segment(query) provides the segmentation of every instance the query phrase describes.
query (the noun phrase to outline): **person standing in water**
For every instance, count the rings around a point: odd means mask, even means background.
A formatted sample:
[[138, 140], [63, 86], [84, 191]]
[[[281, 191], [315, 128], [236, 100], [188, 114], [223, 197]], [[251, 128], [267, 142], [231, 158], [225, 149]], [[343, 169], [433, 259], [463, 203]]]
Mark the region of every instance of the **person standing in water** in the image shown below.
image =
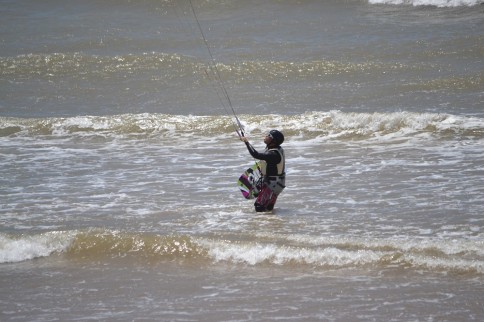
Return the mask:
[[261, 172], [263, 176], [262, 181], [262, 185], [256, 200], [254, 204], [256, 212], [272, 211], [276, 202], [278, 196], [285, 187], [285, 158], [284, 151], [281, 145], [284, 141], [284, 136], [279, 130], [272, 130], [265, 136], [264, 141], [266, 147], [265, 151], [261, 153], [256, 150], [248, 141], [247, 137], [241, 137], [241, 141], [245, 142], [248, 150], [252, 157], [261, 161], [258, 162]]

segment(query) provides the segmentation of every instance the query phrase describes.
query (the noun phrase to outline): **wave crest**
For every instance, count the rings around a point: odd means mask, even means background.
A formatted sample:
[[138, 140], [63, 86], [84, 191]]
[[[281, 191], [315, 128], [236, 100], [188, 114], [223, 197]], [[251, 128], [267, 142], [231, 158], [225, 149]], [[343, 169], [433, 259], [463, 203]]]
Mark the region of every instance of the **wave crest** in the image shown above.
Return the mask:
[[[257, 134], [265, 132], [268, 128], [278, 128], [284, 131], [287, 136], [304, 140], [322, 136], [339, 139], [364, 139], [376, 137], [393, 136], [402, 137], [423, 133], [428, 133], [441, 137], [456, 136], [466, 136], [478, 138], [484, 137], [484, 120], [476, 117], [468, 117], [445, 114], [400, 112], [386, 113], [347, 113], [338, 111], [328, 112], [311, 112], [295, 115], [239, 115], [247, 132]], [[64, 118], [35, 118], [29, 119], [0, 117], [0, 136], [55, 136], [102, 135], [106, 136], [129, 135], [147, 135], [168, 136], [175, 139], [180, 133], [204, 138], [218, 136], [225, 136], [229, 133], [234, 132], [234, 122], [230, 116], [204, 116], [153, 114], [146, 114], [128, 114], [108, 116], [80, 116]]]
[[383, 4], [400, 5], [405, 4], [403, 5], [424, 6], [447, 7], [475, 6], [483, 3], [482, 0], [369, 0], [369, 4]]
[[168, 236], [135, 232], [125, 232], [97, 229], [93, 229], [86, 231], [70, 231], [48, 232], [42, 234], [13, 236], [0, 234], [0, 263], [18, 262], [62, 253], [67, 259], [89, 261], [125, 258], [133, 258], [141, 264], [167, 260], [172, 261], [195, 261], [215, 264], [223, 262], [238, 265], [268, 265], [309, 267], [321, 269], [364, 268], [378, 267], [382, 269], [406, 269], [410, 268], [441, 272], [448, 272], [460, 274], [484, 274], [484, 255], [481, 242], [477, 240], [415, 239], [372, 239], [317, 237], [294, 235], [281, 236], [273, 235], [250, 236], [250, 240], [231, 240], [230, 236], [205, 238], [187, 235], [174, 235]]
[[72, 242], [67, 250], [67, 255], [85, 259], [113, 257], [123, 257], [134, 256], [138, 258], [144, 258], [148, 260], [194, 258], [205, 257], [205, 250], [201, 248], [191, 240], [190, 236], [168, 236], [150, 235], [139, 233], [131, 233], [112, 231], [107, 230], [105, 231], [92, 231], [79, 233]]

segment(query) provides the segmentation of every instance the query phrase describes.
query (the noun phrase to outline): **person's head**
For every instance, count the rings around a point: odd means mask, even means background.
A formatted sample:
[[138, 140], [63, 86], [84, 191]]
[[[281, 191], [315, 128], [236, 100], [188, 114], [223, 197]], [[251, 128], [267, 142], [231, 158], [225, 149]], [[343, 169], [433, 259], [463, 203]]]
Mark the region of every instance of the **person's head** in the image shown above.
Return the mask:
[[276, 130], [271, 130], [266, 136], [264, 140], [264, 142], [267, 146], [276, 147], [280, 146], [284, 141], [284, 136], [280, 131]]

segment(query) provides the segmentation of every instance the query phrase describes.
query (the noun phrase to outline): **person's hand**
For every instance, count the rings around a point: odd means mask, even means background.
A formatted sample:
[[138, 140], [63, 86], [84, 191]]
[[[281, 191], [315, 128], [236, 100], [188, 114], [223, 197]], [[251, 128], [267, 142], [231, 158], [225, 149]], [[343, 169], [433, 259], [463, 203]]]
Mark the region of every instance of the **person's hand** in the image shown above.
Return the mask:
[[247, 143], [248, 142], [248, 138], [244, 136], [240, 136], [240, 140], [243, 142]]

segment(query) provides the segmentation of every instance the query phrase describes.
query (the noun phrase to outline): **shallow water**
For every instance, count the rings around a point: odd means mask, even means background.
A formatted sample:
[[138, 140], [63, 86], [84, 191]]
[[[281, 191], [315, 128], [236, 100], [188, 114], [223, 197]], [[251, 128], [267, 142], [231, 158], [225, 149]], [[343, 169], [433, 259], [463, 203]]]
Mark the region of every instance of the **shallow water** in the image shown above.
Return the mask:
[[332, 1], [296, 3], [285, 1], [259, 3], [194, 1], [194, 6], [233, 106], [256, 149], [263, 149], [262, 135], [276, 127], [286, 135], [287, 185], [271, 214], [257, 214], [237, 189], [236, 179], [253, 161], [235, 133], [231, 110], [209, 68], [210, 60], [188, 2], [129, 1], [39, 2], [29, 1], [1, 1], [0, 96], [0, 218], [0, 316], [2, 321], [98, 320], [239, 321], [251, 320], [406, 321], [411, 320], [482, 321], [484, 257], [483, 221], [484, 119], [482, 108], [483, 6], [479, 1], [427, 1], [423, 7], [416, 1]]

